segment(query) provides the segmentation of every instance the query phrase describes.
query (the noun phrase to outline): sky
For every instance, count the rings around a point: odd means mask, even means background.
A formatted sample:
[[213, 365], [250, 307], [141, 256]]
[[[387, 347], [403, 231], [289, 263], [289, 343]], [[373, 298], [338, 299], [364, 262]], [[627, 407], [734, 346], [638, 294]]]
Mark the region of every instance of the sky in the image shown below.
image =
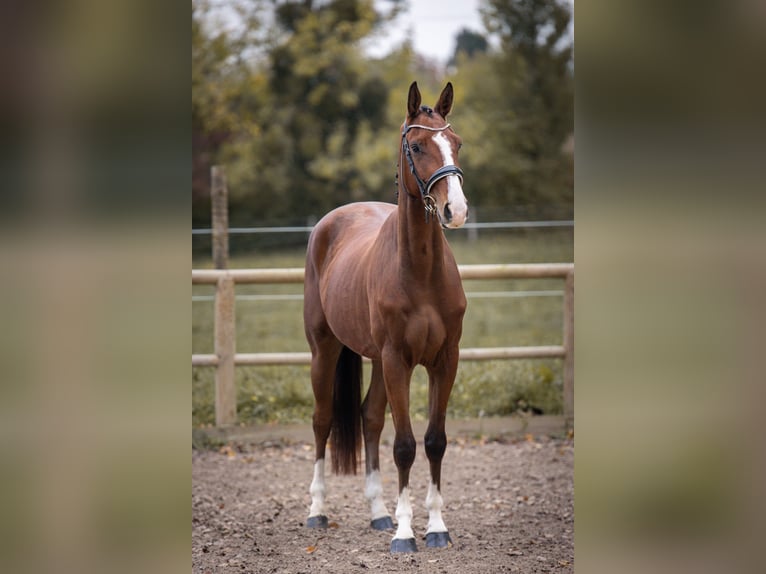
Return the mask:
[[[375, 57], [383, 56], [402, 43], [406, 37], [411, 36], [416, 52], [444, 64], [452, 56], [455, 46], [455, 38], [458, 32], [464, 28], [479, 32], [484, 30], [478, 8], [481, 0], [410, 0], [408, 10], [386, 27], [386, 34], [377, 38], [366, 47], [367, 53]], [[376, 0], [375, 4], [385, 11], [391, 4], [385, 0]]]
[[[396, 20], [385, 27], [384, 33], [379, 33], [365, 44], [364, 49], [371, 57], [383, 57], [399, 46], [407, 37], [411, 38], [416, 52], [445, 65], [454, 53], [456, 36], [464, 28], [480, 33], [485, 33], [479, 9], [482, 0], [409, 0], [407, 4], [408, 8]], [[236, 27], [238, 18], [235, 12], [227, 7], [227, 0], [223, 0], [215, 6], [213, 19], [218, 22], [217, 26], [225, 28]], [[374, 0], [376, 8], [385, 14], [391, 9], [390, 0]], [[568, 0], [572, 8], [575, 0]]]

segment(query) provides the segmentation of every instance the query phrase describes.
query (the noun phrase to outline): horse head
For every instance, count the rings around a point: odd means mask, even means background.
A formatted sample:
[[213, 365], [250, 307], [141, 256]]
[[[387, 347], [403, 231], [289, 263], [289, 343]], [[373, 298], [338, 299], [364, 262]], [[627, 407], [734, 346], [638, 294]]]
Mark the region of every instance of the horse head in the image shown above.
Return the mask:
[[[443, 228], [460, 228], [467, 220], [467, 201], [462, 191], [463, 172], [458, 166], [458, 153], [461, 146], [461, 139], [446, 121], [453, 105], [453, 88], [451, 83], [447, 83], [434, 107], [421, 106], [421, 95], [416, 82], [412, 82], [409, 90], [407, 106], [407, 116], [402, 127], [401, 155], [399, 163], [402, 177], [401, 181], [407, 194], [422, 200], [427, 216], [435, 212]], [[408, 170], [403, 169], [404, 164], [408, 166]]]

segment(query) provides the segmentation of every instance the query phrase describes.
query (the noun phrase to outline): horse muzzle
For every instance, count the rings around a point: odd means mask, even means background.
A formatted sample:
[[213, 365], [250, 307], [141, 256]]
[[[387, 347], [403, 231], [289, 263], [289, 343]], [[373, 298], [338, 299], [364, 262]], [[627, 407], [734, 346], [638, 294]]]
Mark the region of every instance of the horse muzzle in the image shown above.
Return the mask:
[[437, 212], [442, 227], [452, 229], [461, 227], [467, 221], [467, 202], [463, 194], [459, 178], [455, 176], [447, 177], [448, 191], [447, 201], [442, 205], [437, 205]]
[[453, 212], [449, 203], [444, 206], [443, 212], [439, 212], [439, 217], [442, 227], [453, 229], [461, 227], [467, 219], [467, 214], [466, 210], [456, 212]]

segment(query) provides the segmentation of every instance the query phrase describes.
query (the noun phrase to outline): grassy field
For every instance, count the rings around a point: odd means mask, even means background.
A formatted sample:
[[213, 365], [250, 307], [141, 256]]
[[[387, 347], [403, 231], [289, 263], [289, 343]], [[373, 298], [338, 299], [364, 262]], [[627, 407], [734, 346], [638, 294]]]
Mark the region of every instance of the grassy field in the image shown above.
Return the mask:
[[[498, 297], [485, 295], [492, 292], [533, 291], [562, 291], [563, 280], [467, 280], [463, 286], [469, 296], [461, 347], [480, 347], [562, 344], [562, 296], [551, 294], [522, 297]], [[560, 360], [518, 360], [508, 361], [466, 362], [461, 364], [450, 402], [449, 417], [465, 417], [503, 415], [522, 410], [550, 413], [561, 413], [562, 368]], [[302, 322], [302, 285], [243, 285], [237, 287], [237, 295], [255, 296], [254, 300], [238, 300], [236, 311], [237, 352], [307, 351]], [[237, 367], [238, 415], [240, 422], [310, 422], [313, 405], [308, 366]], [[547, 229], [507, 230], [482, 234], [477, 241], [468, 241], [463, 233], [449, 238], [458, 264], [554, 262], [571, 262], [573, 258], [573, 229]], [[214, 423], [214, 372], [212, 368], [194, 367], [192, 373], [192, 419], [195, 427]], [[232, 268], [303, 267], [305, 248], [235, 256], [229, 261]], [[192, 353], [213, 353], [213, 302], [204, 300], [192, 302], [193, 321]], [[412, 416], [425, 419], [427, 411], [426, 371], [418, 366], [413, 377], [411, 390]], [[191, 292], [196, 296], [213, 296], [214, 286], [194, 285]], [[212, 268], [210, 258], [193, 260], [194, 268]]]

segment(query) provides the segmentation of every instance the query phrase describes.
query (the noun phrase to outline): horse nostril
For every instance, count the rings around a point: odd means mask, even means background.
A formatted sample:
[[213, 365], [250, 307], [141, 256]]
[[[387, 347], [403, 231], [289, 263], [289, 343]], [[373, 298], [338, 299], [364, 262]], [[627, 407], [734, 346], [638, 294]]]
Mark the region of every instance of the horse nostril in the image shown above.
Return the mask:
[[449, 203], [446, 203], [444, 209], [444, 215], [447, 222], [451, 222], [452, 218], [452, 213], [449, 207]]

